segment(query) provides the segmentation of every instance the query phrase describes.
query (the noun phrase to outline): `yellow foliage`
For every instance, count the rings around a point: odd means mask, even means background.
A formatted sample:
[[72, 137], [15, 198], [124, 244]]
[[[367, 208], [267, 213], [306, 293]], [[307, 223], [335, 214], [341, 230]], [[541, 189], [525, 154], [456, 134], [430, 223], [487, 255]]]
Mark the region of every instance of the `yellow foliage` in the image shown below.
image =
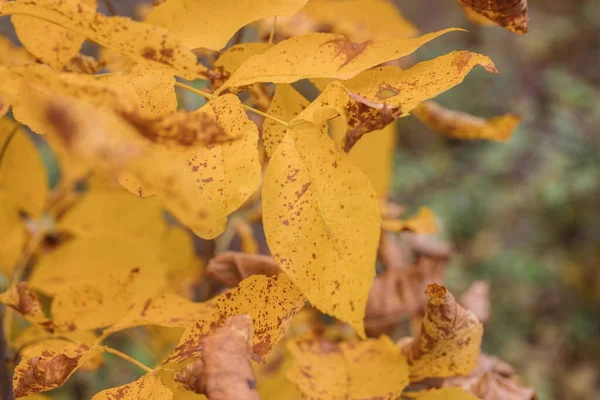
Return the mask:
[[149, 374], [143, 376], [137, 380], [127, 384], [102, 391], [93, 396], [91, 400], [111, 400], [115, 399], [124, 400], [135, 400], [139, 399], [158, 400], [169, 400], [173, 399], [173, 394], [162, 382], [160, 378]]
[[417, 215], [405, 220], [392, 219], [382, 220], [382, 228], [389, 231], [398, 232], [405, 230], [421, 234], [431, 234], [437, 232], [437, 228], [434, 213], [428, 207], [421, 207]]
[[477, 400], [478, 398], [470, 394], [466, 393], [460, 388], [444, 388], [442, 389], [435, 389], [429, 390], [423, 393], [418, 395], [414, 400]]

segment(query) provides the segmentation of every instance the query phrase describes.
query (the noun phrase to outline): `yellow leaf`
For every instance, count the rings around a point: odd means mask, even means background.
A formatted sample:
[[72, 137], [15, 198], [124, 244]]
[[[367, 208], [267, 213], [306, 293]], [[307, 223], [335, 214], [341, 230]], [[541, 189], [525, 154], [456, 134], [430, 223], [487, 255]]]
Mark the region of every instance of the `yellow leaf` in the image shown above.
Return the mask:
[[0, 119], [0, 175], [0, 190], [13, 200], [14, 204], [24, 211], [36, 218], [42, 214], [48, 200], [49, 188], [47, 172], [36, 146], [24, 130], [16, 123], [7, 119]]
[[43, 341], [45, 341], [54, 344], [60, 341], [65, 342], [73, 342], [82, 343], [91, 346], [97, 341], [98, 337], [99, 336], [91, 331], [80, 330], [71, 332], [60, 332], [56, 330], [54, 332], [50, 332], [37, 325], [31, 325], [19, 333], [19, 334], [12, 342], [14, 348], [24, 352], [29, 351], [30, 348], [34, 348]]
[[169, 286], [173, 292], [181, 294], [187, 297], [192, 297], [195, 287], [202, 281], [204, 272], [205, 262], [196, 255], [194, 244], [191, 232], [181, 227], [173, 226], [160, 239], [160, 259], [166, 265], [167, 271], [167, 279]]
[[141, 239], [117, 237], [81, 237], [65, 243], [53, 251], [43, 256], [32, 273], [30, 280], [30, 286], [48, 295], [54, 295], [66, 290], [70, 285], [88, 283], [96, 283], [111, 274], [128, 273], [133, 269], [139, 268], [139, 284], [143, 286], [148, 297], [165, 288], [165, 277], [167, 269], [159, 260], [159, 249], [154, 242]]
[[382, 336], [378, 339], [369, 339], [365, 341], [356, 341], [336, 343], [327, 341], [320, 337], [315, 337], [313, 333], [308, 333], [291, 342], [288, 346], [294, 358], [294, 363], [288, 374], [289, 378], [297, 385], [307, 398], [335, 400], [357, 399], [372, 399], [395, 400], [409, 383], [408, 376], [408, 365], [406, 359], [402, 353], [387, 336]]
[[[78, 335], [72, 332], [61, 332], [49, 337], [39, 337], [25, 346], [21, 348], [19, 354], [24, 355], [31, 355], [36, 356], [40, 348], [42, 348], [46, 351], [55, 351], [61, 353], [64, 347], [75, 342], [92, 348], [97, 337], [90, 332], [79, 331], [85, 335], [80, 334]], [[104, 365], [104, 362], [101, 351], [82, 364], [78, 369], [82, 371], [93, 371], [99, 369]], [[86, 341], [81, 341], [80, 339], [84, 339]], [[64, 339], [67, 336], [68, 340]]]
[[[27, 15], [14, 15], [10, 18], [13, 24], [18, 38], [25, 48], [38, 59], [56, 69], [59, 70], [79, 53], [79, 49], [87, 37], [72, 31], [62, 28], [53, 23], [44, 21]], [[81, 0], [80, 2], [91, 8], [96, 9], [96, 0]]]
[[483, 326], [473, 314], [461, 307], [443, 285], [431, 284], [426, 289], [429, 299], [419, 335], [413, 339], [403, 340], [400, 345], [407, 356], [410, 367], [410, 381], [418, 381], [428, 378], [467, 375], [476, 367], [483, 333]]
[[380, 41], [369, 41], [362, 43], [353, 43], [342, 35], [317, 33], [294, 37], [279, 43], [262, 54], [249, 58], [220, 89], [221, 91], [228, 87], [236, 87], [258, 82], [290, 83], [305, 78], [327, 78], [348, 79], [353, 77], [364, 70], [382, 63], [408, 55], [424, 44], [443, 34], [457, 29], [453, 28], [413, 38], [397, 38]]
[[0, 36], [0, 65], [10, 66], [14, 66], [32, 64], [36, 62], [35, 58], [26, 50], [22, 47], [15, 46], [11, 40], [4, 36]]
[[229, 48], [214, 62], [210, 76], [210, 78], [213, 90], [217, 89], [249, 58], [255, 55], [260, 54], [267, 50], [270, 46], [266, 43], [255, 42], [257, 43], [244, 43], [235, 45]]
[[[390, 189], [396, 143], [396, 124], [392, 122], [382, 129], [373, 131], [363, 137], [353, 146], [348, 154], [350, 161], [362, 171], [368, 178], [373, 188], [381, 199], [386, 198]], [[347, 129], [347, 125], [342, 118], [336, 118], [330, 121], [330, 134], [337, 143], [343, 142]]]
[[442, 389], [432, 389], [418, 395], [414, 400], [476, 400], [479, 398], [467, 393], [466, 393], [460, 388], [444, 388]]
[[302, 393], [287, 376], [289, 370], [293, 363], [291, 355], [284, 345], [286, 343], [282, 341], [277, 345], [264, 364], [253, 362], [254, 371], [256, 376], [257, 384], [257, 389], [261, 400], [279, 400], [283, 397], [287, 400], [299, 400], [303, 399]]
[[394, 219], [390, 220], [382, 220], [382, 229], [394, 232], [398, 232], [406, 230], [412, 232], [420, 234], [430, 234], [438, 232], [435, 220], [435, 215], [432, 210], [426, 207], [420, 207], [417, 215], [413, 217], [403, 220]]
[[430, 101], [422, 104], [412, 112], [419, 120], [432, 129], [454, 139], [471, 140], [482, 140], [506, 141], [511, 138], [520, 121], [520, 117], [514, 115], [508, 114], [486, 120], [466, 113], [447, 109], [434, 102]]
[[527, 33], [529, 19], [527, 11], [527, 0], [492, 0], [483, 2], [478, 0], [457, 0], [464, 8], [489, 20], [513, 32], [520, 33]]
[[266, 174], [263, 189], [264, 226], [268, 244], [274, 258], [282, 269], [307, 297], [310, 302], [320, 310], [350, 324], [364, 338], [363, 319], [368, 295], [375, 271], [375, 261], [380, 232], [380, 219], [376, 195], [365, 176], [345, 156], [337, 151], [333, 142], [324, 131], [310, 124], [297, 125], [285, 137], [271, 159]]
[[156, 198], [146, 199], [141, 199], [120, 188], [113, 190], [91, 190], [85, 193], [62, 217], [57, 224], [58, 229], [67, 231], [78, 236], [123, 236], [127, 239], [131, 237], [158, 240], [167, 232], [167, 225], [160, 204]]
[[0, 270], [6, 277], [10, 277], [12, 271], [20, 257], [26, 242], [27, 238], [24, 226], [16, 206], [4, 193], [0, 193], [0, 243], [3, 243], [0, 247]]
[[[278, 118], [286, 122], [290, 121], [299, 114], [307, 107], [309, 106], [310, 102], [289, 84], [277, 84], [272, 102], [268, 110], [268, 114]], [[265, 119], [262, 130], [262, 139], [268, 156], [271, 157], [281, 142], [288, 128], [280, 123], [270, 119]]]
[[53, 323], [46, 317], [39, 299], [34, 293], [29, 290], [26, 282], [22, 282], [15, 286], [11, 287], [5, 292], [0, 294], [0, 302], [13, 309], [23, 316], [25, 319], [33, 324], [39, 325], [50, 331], [53, 331]]
[[75, 33], [86, 37], [101, 45], [117, 51], [129, 57], [136, 62], [145, 63], [164, 68], [186, 79], [193, 79], [205, 76], [207, 69], [197, 61], [196, 56], [178, 39], [163, 28], [135, 21], [122, 17], [108, 17], [96, 12], [94, 8], [83, 4], [77, 0], [38, 0], [34, 2], [23, 0], [0, 3], [0, 15], [10, 15], [15, 14], [33, 17], [40, 19], [44, 22], [50, 22]]
[[176, 348], [165, 362], [178, 362], [198, 356], [201, 352], [201, 348], [198, 348], [198, 339], [203, 335], [210, 333], [212, 329], [225, 319], [235, 315], [248, 314], [252, 317], [254, 328], [252, 343], [253, 358], [263, 361], [285, 332], [297, 312], [304, 306], [305, 298], [289, 279], [282, 275], [267, 277], [263, 275], [254, 275], [240, 282], [238, 287], [222, 294], [215, 298], [216, 310], [212, 315], [207, 314], [186, 328]]
[[136, 381], [117, 387], [101, 391], [92, 397], [92, 400], [113, 400], [117, 399], [122, 400], [136, 400], [140, 399], [151, 400], [169, 400], [173, 399], [173, 392], [164, 385], [159, 377], [152, 375], [144, 375]]
[[103, 347], [96, 346], [88, 347], [87, 345], [74, 343], [65, 343], [63, 347], [59, 349], [47, 349], [42, 346], [37, 346], [24, 355], [14, 371], [13, 384], [13, 390], [15, 397], [20, 397], [53, 389], [60, 386], [77, 370], [81, 368], [90, 360], [104, 351]]
[[215, 50], [222, 49], [236, 31], [251, 22], [267, 17], [281, 15], [290, 15], [297, 11], [305, 4], [307, 0], [287, 0], [283, 1], [265, 0], [222, 0], [218, 1], [206, 0], [170, 0], [154, 8], [148, 16], [146, 21], [151, 24], [160, 26], [167, 29], [181, 39], [185, 46], [192, 48], [205, 48]]

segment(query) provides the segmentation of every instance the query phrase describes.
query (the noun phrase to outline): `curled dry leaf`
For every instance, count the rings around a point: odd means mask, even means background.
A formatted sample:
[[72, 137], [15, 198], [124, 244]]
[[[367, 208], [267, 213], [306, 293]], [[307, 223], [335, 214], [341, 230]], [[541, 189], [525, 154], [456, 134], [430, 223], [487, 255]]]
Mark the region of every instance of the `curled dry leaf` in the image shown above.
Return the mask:
[[330, 342], [321, 337], [309, 332], [289, 343], [288, 347], [294, 359], [294, 363], [288, 373], [288, 378], [294, 382], [307, 398], [336, 400], [357, 399], [372, 399], [391, 400], [396, 399], [409, 383], [408, 376], [408, 365], [406, 359], [402, 353], [387, 336], [383, 336], [378, 339], [369, 339], [365, 341]]
[[438, 232], [435, 220], [435, 215], [432, 210], [426, 207], [420, 207], [417, 215], [405, 220], [392, 219], [382, 220], [382, 229], [393, 232], [408, 231], [418, 234], [430, 234]]
[[412, 112], [419, 120], [432, 129], [454, 139], [469, 140], [482, 140], [506, 141], [511, 138], [521, 119], [517, 116], [508, 114], [487, 120], [461, 112], [447, 109], [432, 101], [428, 101], [415, 108]]
[[478, 398], [470, 394], [466, 393], [460, 388], [445, 388], [441, 389], [435, 389], [429, 390], [416, 396], [415, 400], [477, 400]]
[[237, 288], [223, 293], [213, 300], [216, 305], [216, 310], [211, 314], [203, 316], [187, 327], [175, 349], [165, 362], [179, 362], [200, 356], [202, 350], [198, 343], [198, 339], [208, 334], [225, 319], [232, 316], [243, 314], [247, 314], [252, 317], [254, 326], [254, 334], [252, 338], [252, 355], [255, 360], [264, 362], [265, 358], [287, 330], [293, 318], [305, 304], [305, 298], [298, 288], [283, 274], [270, 277], [262, 275], [254, 275], [242, 281]]
[[533, 400], [535, 397], [535, 390], [529, 387], [522, 385], [518, 377], [512, 367], [499, 359], [482, 353], [477, 360], [477, 367], [473, 370], [469, 376], [461, 377], [453, 377], [444, 379], [442, 383], [442, 387], [450, 387], [457, 386], [480, 399], [485, 400]]
[[216, 2], [211, 0], [171, 0], [154, 8], [145, 21], [151, 24], [161, 26], [176, 35], [188, 48], [205, 48], [215, 50], [220, 50], [226, 46], [228, 41], [237, 30], [250, 23], [266, 17], [292, 15], [306, 4], [307, 0], [291, 0], [283, 1], [257, 0], [253, 1], [225, 0]]
[[254, 254], [248, 254], [236, 252], [225, 252], [214, 257], [210, 261], [207, 267], [207, 275], [211, 276], [221, 282], [232, 287], [236, 286], [244, 279], [253, 275], [264, 275], [269, 277], [279, 274], [281, 270], [273, 258], [269, 256]]
[[0, 294], [0, 302], [13, 309], [23, 316], [25, 319], [33, 324], [39, 325], [52, 332], [54, 328], [52, 321], [47, 318], [43, 311], [41, 303], [36, 294], [29, 290], [26, 282], [22, 282], [15, 286], [11, 287], [5, 292]]
[[[25, 0], [0, 3], [0, 15], [14, 15], [31, 17], [55, 24], [71, 32], [88, 38], [101, 45], [117, 51], [129, 57], [136, 62], [152, 64], [156, 67], [165, 68], [186, 79], [194, 79], [206, 76], [207, 68], [198, 62], [195, 55], [177, 38], [165, 29], [121, 17], [107, 17], [97, 12], [94, 8], [76, 0], [39, 0], [32, 2]], [[36, 41], [42, 36], [36, 35]], [[66, 61], [75, 55], [75, 51]]]
[[[340, 154], [326, 132], [311, 124], [298, 125], [286, 134], [274, 153], [268, 166], [263, 187], [263, 221], [268, 245], [277, 263], [314, 306], [323, 312], [350, 324], [360, 336], [364, 336], [363, 318], [368, 294], [375, 271], [374, 267], [380, 232], [380, 221], [377, 196], [371, 188], [367, 179], [348, 159], [346, 155]], [[307, 246], [297, 246], [301, 242], [306, 242]]]
[[219, 91], [232, 87], [243, 86], [258, 82], [290, 83], [305, 78], [327, 78], [348, 79], [353, 77], [364, 70], [379, 64], [405, 56], [415, 51], [422, 45], [443, 34], [458, 29], [448, 29], [414, 38], [397, 38], [380, 41], [369, 41], [361, 43], [353, 43], [342, 35], [317, 33], [294, 37], [279, 43], [263, 53], [250, 58], [244, 62]]
[[489, 296], [490, 286], [489, 282], [483, 281], [475, 281], [459, 299], [459, 303], [468, 310], [472, 312], [484, 325], [490, 318], [490, 303]]
[[96, 346], [88, 347], [87, 345], [74, 343], [65, 343], [64, 347], [57, 349], [48, 349], [42, 346], [37, 346], [28, 351], [23, 357], [15, 369], [13, 380], [13, 390], [15, 397], [20, 397], [53, 389], [62, 385], [74, 372], [82, 367], [90, 360], [104, 351], [104, 347]]
[[145, 375], [133, 382], [117, 387], [101, 391], [92, 397], [92, 400], [136, 400], [140, 399], [149, 400], [169, 400], [173, 399], [173, 394], [162, 382], [159, 377], [152, 375]]
[[192, 362], [176, 375], [175, 380], [187, 389], [197, 393], [204, 393], [212, 400], [228, 400], [232, 399], [249, 400], [258, 400], [259, 396], [256, 390], [256, 383], [250, 360], [251, 353], [252, 319], [249, 315], [237, 315], [227, 319], [221, 327], [215, 329], [213, 333], [201, 338], [200, 343], [202, 350], [200, 359]]
[[446, 377], [458, 375], [467, 375], [475, 368], [479, 354], [483, 330], [483, 326], [472, 313], [461, 307], [443, 285], [431, 284], [425, 289], [429, 299], [420, 332], [417, 337], [413, 339], [403, 340], [399, 343], [410, 364], [410, 381], [419, 381], [429, 377]]
[[513, 32], [520, 33], [527, 33], [529, 19], [527, 11], [527, 0], [457, 0], [465, 9], [481, 16]]

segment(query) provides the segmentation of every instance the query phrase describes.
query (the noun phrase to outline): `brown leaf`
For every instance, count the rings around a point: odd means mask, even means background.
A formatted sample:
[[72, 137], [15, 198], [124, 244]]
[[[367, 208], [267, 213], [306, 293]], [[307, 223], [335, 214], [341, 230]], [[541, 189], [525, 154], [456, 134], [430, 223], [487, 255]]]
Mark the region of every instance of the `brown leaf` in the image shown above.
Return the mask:
[[467, 392], [472, 394], [483, 400], [531, 400], [535, 398], [535, 390], [520, 383], [519, 378], [515, 373], [511, 366], [497, 358], [482, 353], [477, 360], [477, 366], [468, 377], [454, 377], [443, 379], [442, 387], [451, 387], [458, 386], [462, 388]]
[[218, 255], [211, 259], [207, 267], [206, 274], [231, 287], [237, 286], [239, 282], [248, 277], [255, 274], [270, 276], [278, 275], [281, 271], [275, 260], [269, 256], [253, 254], [248, 254], [230, 251]]
[[506, 141], [511, 138], [520, 120], [518, 116], [508, 114], [492, 118], [488, 120], [470, 115], [466, 113], [447, 109], [432, 101], [428, 101], [423, 103], [413, 110], [412, 114], [428, 127], [445, 135], [451, 138], [465, 140], [483, 140]]
[[490, 303], [489, 296], [490, 286], [488, 282], [484, 281], [474, 281], [471, 285], [459, 300], [459, 303], [474, 314], [484, 325], [490, 318]]
[[528, 26], [529, 18], [527, 12], [527, 0], [457, 0], [466, 10], [470, 10], [513, 32], [524, 34], [528, 32]]
[[181, 384], [187, 389], [200, 394], [205, 394], [212, 400], [230, 400], [234, 399], [245, 400], [259, 399], [253, 370], [250, 361], [251, 353], [252, 319], [249, 315], [244, 314], [231, 317], [226, 320], [223, 326], [218, 328], [211, 334], [200, 339], [200, 345], [202, 349], [201, 358], [193, 362], [177, 373], [175, 380]]
[[13, 390], [15, 397], [20, 397], [53, 389], [62, 385], [76, 370], [80, 368], [97, 355], [103, 352], [103, 347], [95, 346], [89, 347], [85, 344], [71, 343], [66, 343], [61, 349], [47, 349], [43, 346], [38, 346], [25, 354], [15, 369], [13, 380]]
[[0, 302], [8, 306], [16, 311], [20, 314], [27, 320], [33, 324], [39, 325], [45, 328], [47, 331], [52, 332], [54, 328], [52, 321], [47, 318], [43, 311], [41, 303], [36, 294], [30, 291], [26, 282], [22, 282], [15, 286], [11, 287], [5, 292], [0, 295]]
[[445, 287], [434, 283], [429, 285], [425, 291], [429, 298], [420, 332], [416, 338], [403, 340], [399, 343], [411, 366], [410, 377], [411, 381], [419, 381], [429, 377], [446, 377], [458, 375], [467, 375], [476, 367], [477, 357], [479, 356], [483, 327], [474, 315], [460, 306]]
[[86, 74], [93, 74], [99, 71], [105, 67], [105, 62], [83, 54], [78, 54], [68, 61], [62, 68], [63, 72], [79, 73]]

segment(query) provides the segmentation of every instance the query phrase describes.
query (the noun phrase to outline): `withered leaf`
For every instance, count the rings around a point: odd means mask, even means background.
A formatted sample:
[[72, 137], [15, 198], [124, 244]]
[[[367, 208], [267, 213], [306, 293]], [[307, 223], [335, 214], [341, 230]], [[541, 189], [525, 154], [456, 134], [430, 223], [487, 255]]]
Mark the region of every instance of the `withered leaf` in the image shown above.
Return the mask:
[[468, 310], [470, 311], [484, 324], [490, 319], [490, 304], [489, 295], [490, 287], [489, 282], [483, 281], [474, 281], [459, 299], [459, 303]]
[[153, 375], [145, 375], [133, 382], [117, 387], [101, 391], [92, 397], [92, 400], [136, 400], [140, 399], [149, 400], [169, 400], [173, 399], [173, 393], [161, 382], [160, 378]]
[[21, 282], [18, 285], [11, 287], [6, 291], [0, 294], [0, 303], [2, 303], [13, 309], [23, 316], [25, 319], [33, 324], [39, 325], [43, 327], [48, 331], [52, 331], [54, 327], [52, 321], [47, 318], [42, 308], [42, 306], [36, 294], [30, 291], [26, 282]]
[[417, 215], [405, 220], [393, 219], [384, 219], [382, 222], [382, 229], [393, 232], [408, 231], [419, 234], [430, 234], [438, 232], [435, 220], [435, 215], [432, 210], [426, 207], [420, 207]]
[[206, 274], [231, 287], [236, 286], [244, 279], [250, 276], [258, 274], [260, 275], [271, 276], [279, 274], [281, 270], [274, 259], [270, 256], [254, 254], [248, 254], [237, 252], [226, 252], [218, 255], [211, 259], [207, 267]]
[[477, 359], [479, 355], [483, 329], [482, 325], [473, 314], [461, 307], [443, 285], [431, 284], [425, 289], [429, 297], [420, 333], [413, 339], [404, 340], [399, 344], [406, 355], [410, 366], [410, 381], [418, 381], [430, 377], [446, 377], [458, 375], [468, 375], [476, 366]]
[[378, 339], [369, 339], [365, 341], [330, 342], [321, 337], [309, 332], [289, 343], [288, 347], [294, 359], [294, 363], [288, 373], [288, 378], [294, 382], [307, 398], [316, 399], [342, 400], [351, 399], [372, 399], [391, 400], [396, 399], [403, 390], [409, 384], [408, 375], [408, 365], [406, 359], [402, 353], [387, 336], [383, 336]]
[[13, 390], [15, 397], [20, 397], [53, 389], [62, 385], [75, 371], [83, 366], [91, 359], [104, 351], [104, 347], [96, 346], [88, 347], [86, 344], [66, 343], [60, 350], [54, 349], [49, 350], [42, 346], [38, 346], [32, 349], [25, 354], [15, 369], [13, 380]]
[[529, 19], [527, 11], [527, 0], [457, 0], [465, 9], [473, 12], [513, 32], [520, 33], [527, 33]]
[[519, 116], [508, 114], [487, 120], [461, 112], [447, 109], [432, 101], [428, 101], [415, 108], [412, 112], [419, 120], [432, 129], [454, 139], [469, 140], [482, 140], [506, 141], [511, 138], [520, 120]]
[[480, 399], [485, 400], [533, 400], [535, 397], [535, 390], [529, 387], [522, 385], [518, 377], [512, 367], [499, 359], [482, 353], [477, 360], [477, 367], [473, 370], [469, 376], [461, 377], [454, 377], [443, 379], [442, 387], [450, 387], [457, 386]]
[[253, 369], [250, 362], [252, 330], [252, 319], [249, 315], [243, 314], [229, 317], [220, 328], [215, 328], [214, 332], [201, 338], [199, 345], [202, 349], [200, 360], [194, 361], [181, 371], [177, 373], [175, 380], [181, 384], [187, 389], [199, 393], [204, 393], [212, 400], [228, 400], [232, 399], [249, 400], [259, 400]]
[[25, 0], [0, 3], [0, 15], [11, 15], [15, 14], [27, 16], [53, 23], [72, 32], [86, 37], [101, 45], [105, 46], [124, 54], [136, 62], [147, 63], [170, 70], [175, 74], [187, 79], [193, 79], [205, 76], [207, 69], [197, 61], [196, 56], [177, 38], [163, 28], [135, 21], [122, 17], [108, 17], [96, 12], [94, 8], [75, 0], [39, 0], [32, 2]]

